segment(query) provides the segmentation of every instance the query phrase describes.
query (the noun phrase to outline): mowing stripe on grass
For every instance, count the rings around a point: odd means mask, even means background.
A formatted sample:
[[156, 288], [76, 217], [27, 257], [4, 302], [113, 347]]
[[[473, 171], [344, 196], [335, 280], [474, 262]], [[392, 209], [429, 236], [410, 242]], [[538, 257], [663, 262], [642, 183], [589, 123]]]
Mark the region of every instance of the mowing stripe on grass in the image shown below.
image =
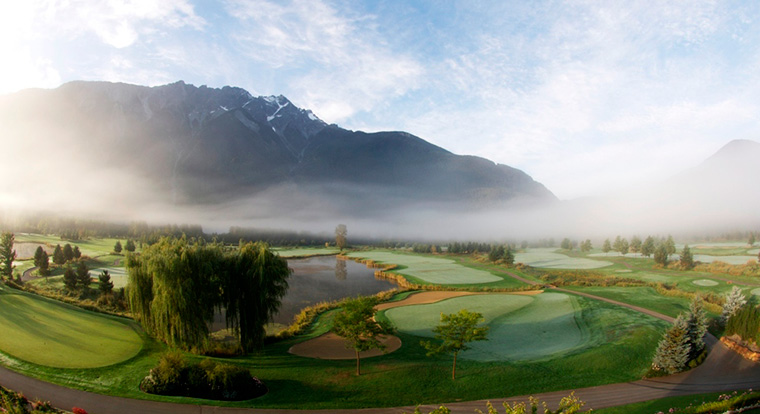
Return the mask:
[[68, 305], [27, 294], [6, 289], [0, 292], [0, 326], [2, 330], [0, 337], [0, 350], [14, 357], [40, 365], [63, 368], [92, 368], [110, 365], [129, 359], [140, 351], [142, 344], [140, 336], [128, 325], [113, 318], [85, 311]]
[[384, 263], [393, 264], [406, 267], [400, 270], [394, 270], [393, 272], [415, 277], [429, 283], [440, 284], [477, 284], [501, 281], [503, 279], [488, 272], [471, 268], [457, 264], [454, 260], [425, 256], [411, 255], [386, 252], [372, 251], [368, 252], [352, 252], [347, 255], [351, 257], [366, 259]]
[[563, 254], [553, 252], [552, 249], [533, 249], [524, 253], [517, 253], [515, 257], [515, 262], [529, 265], [533, 267], [543, 268], [566, 269], [592, 269], [601, 268], [613, 265], [613, 263], [605, 261], [582, 258], [572, 258]]

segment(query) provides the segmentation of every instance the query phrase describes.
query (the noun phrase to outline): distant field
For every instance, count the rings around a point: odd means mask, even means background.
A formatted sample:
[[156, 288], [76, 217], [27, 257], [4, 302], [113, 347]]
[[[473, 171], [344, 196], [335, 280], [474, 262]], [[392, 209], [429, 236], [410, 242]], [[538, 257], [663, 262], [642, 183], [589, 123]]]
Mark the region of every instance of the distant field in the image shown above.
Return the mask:
[[[57, 236], [23, 233], [15, 234], [15, 239], [17, 243], [32, 243], [45, 244], [54, 247], [59, 243], [62, 247], [67, 243], [73, 246], [78, 246], [82, 254], [91, 257], [107, 255], [111, 253], [117, 240], [121, 242], [122, 246], [126, 243], [126, 239], [93, 239], [72, 241], [66, 240], [62, 240]], [[139, 251], [139, 242], [137, 245]]]
[[321, 255], [331, 255], [340, 253], [340, 249], [334, 248], [314, 247], [316, 248], [274, 248], [273, 250], [281, 256], [285, 258], [292, 257], [314, 256]]
[[502, 281], [503, 279], [486, 271], [471, 268], [458, 264], [454, 260], [420, 255], [403, 254], [381, 251], [370, 251], [366, 252], [352, 252], [347, 255], [351, 257], [367, 259], [383, 263], [396, 264], [404, 267], [394, 272], [415, 277], [428, 283], [457, 285], [470, 284], [478, 284]]
[[2, 331], [0, 338], [0, 350], [22, 360], [45, 366], [65, 368], [92, 368], [110, 365], [126, 360], [137, 354], [142, 346], [142, 338], [125, 322], [117, 321], [117, 319], [90, 312], [71, 306], [25, 293], [5, 289], [0, 292], [0, 324]]
[[566, 269], [595, 269], [614, 265], [613, 263], [600, 260], [595, 260], [584, 258], [572, 258], [560, 253], [555, 253], [553, 248], [545, 249], [531, 249], [525, 253], [517, 253], [515, 259], [515, 263], [522, 263], [539, 268]]

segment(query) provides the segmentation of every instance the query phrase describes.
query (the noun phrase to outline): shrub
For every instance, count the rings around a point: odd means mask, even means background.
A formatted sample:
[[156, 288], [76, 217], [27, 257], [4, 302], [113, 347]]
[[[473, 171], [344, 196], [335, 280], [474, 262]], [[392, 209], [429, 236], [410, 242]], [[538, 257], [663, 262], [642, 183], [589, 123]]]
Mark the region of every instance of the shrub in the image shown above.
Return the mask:
[[140, 387], [144, 392], [163, 395], [182, 396], [219, 400], [245, 400], [255, 398], [266, 393], [267, 389], [262, 382], [252, 376], [248, 370], [242, 367], [228, 364], [221, 364], [209, 359], [205, 359], [199, 363], [187, 363], [179, 352], [164, 354], [156, 367], [142, 380]]

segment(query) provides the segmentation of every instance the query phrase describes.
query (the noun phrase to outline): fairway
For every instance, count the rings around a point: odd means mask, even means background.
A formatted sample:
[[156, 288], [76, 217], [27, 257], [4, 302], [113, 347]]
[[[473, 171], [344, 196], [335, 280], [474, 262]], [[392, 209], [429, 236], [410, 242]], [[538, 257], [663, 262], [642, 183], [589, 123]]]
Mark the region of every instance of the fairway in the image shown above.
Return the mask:
[[333, 247], [324, 248], [323, 246], [318, 248], [274, 248], [273, 251], [277, 253], [279, 256], [284, 258], [299, 257], [319, 256], [326, 255], [334, 255], [340, 253], [340, 249]]
[[544, 293], [536, 296], [521, 296], [505, 294], [494, 294], [458, 297], [432, 304], [399, 307], [386, 311], [386, 315], [400, 331], [422, 337], [433, 337], [432, 328], [440, 323], [440, 313], [452, 313], [465, 309], [483, 314], [486, 323], [490, 328], [487, 341], [471, 343], [471, 349], [462, 353], [461, 358], [480, 361], [523, 361], [553, 358], [570, 352], [588, 345], [591, 338], [585, 327], [578, 323], [580, 308], [575, 297], [558, 293]]
[[19, 359], [41, 365], [64, 368], [92, 368], [110, 365], [129, 359], [138, 353], [142, 346], [142, 339], [130, 326], [113, 318], [89, 312], [64, 304], [4, 288], [0, 293], [0, 324], [2, 331], [0, 338], [0, 350]]
[[453, 260], [433, 257], [371, 251], [369, 252], [353, 252], [348, 254], [349, 257], [373, 260], [373, 261], [404, 266], [402, 270], [394, 270], [394, 272], [415, 277], [429, 283], [440, 284], [476, 284], [502, 281], [503, 279], [488, 272], [471, 268], [457, 264]]
[[540, 268], [565, 269], [594, 269], [601, 268], [613, 265], [613, 263], [600, 260], [595, 260], [584, 258], [572, 258], [562, 254], [552, 252], [557, 249], [549, 248], [547, 249], [532, 249], [525, 253], [517, 253], [515, 256], [515, 263], [523, 263], [530, 266]]

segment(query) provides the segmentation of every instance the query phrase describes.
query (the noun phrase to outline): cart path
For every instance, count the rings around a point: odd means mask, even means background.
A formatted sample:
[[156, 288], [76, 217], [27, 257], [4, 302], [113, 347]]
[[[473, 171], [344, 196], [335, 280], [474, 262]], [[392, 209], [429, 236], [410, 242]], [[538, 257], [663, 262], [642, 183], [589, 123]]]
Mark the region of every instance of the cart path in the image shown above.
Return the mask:
[[[598, 409], [673, 396], [729, 391], [760, 387], [760, 364], [745, 359], [722, 344], [713, 336], [708, 334], [706, 338], [710, 353], [701, 366], [687, 372], [659, 378], [555, 392], [532, 394], [555, 408], [561, 398], [567, 396], [572, 390], [586, 404], [584, 408]], [[414, 406], [401, 407], [335, 410], [261, 409], [239, 408], [170, 403], [114, 397], [71, 389], [25, 376], [0, 366], [0, 385], [22, 393], [29, 398], [50, 401], [54, 406], [69, 410], [75, 406], [83, 408], [93, 414], [129, 414], [137, 412], [150, 414], [215, 413], [288, 414], [322, 414], [333, 413], [396, 414], [404, 412], [412, 413]], [[464, 402], [444, 403], [454, 413], [473, 413], [475, 409], [485, 410], [486, 400]], [[589, 294], [581, 294], [587, 297], [627, 307], [664, 320], [673, 320], [667, 316], [641, 308]], [[527, 396], [503, 399], [495, 398], [489, 400], [496, 406], [500, 406], [502, 402], [527, 401]], [[435, 409], [438, 405], [425, 405], [420, 408], [425, 412]], [[580, 293], [555, 288], [554, 290], [575, 294]]]

